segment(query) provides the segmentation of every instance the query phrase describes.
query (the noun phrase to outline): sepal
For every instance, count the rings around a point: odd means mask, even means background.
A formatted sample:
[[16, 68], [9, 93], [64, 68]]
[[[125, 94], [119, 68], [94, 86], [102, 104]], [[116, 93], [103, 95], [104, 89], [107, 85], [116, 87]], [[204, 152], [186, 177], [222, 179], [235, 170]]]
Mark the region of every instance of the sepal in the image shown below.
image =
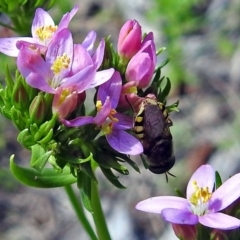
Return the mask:
[[31, 155], [30, 166], [40, 172], [42, 171], [46, 164], [48, 160], [52, 153], [52, 151], [45, 151], [45, 149], [38, 144], [36, 144], [31, 147]]
[[34, 145], [35, 143], [36, 145], [36, 142], [32, 136], [31, 135], [29, 131], [30, 130], [26, 128], [26, 129], [23, 130], [18, 134], [17, 141], [25, 147], [25, 148], [30, 149], [30, 147]]

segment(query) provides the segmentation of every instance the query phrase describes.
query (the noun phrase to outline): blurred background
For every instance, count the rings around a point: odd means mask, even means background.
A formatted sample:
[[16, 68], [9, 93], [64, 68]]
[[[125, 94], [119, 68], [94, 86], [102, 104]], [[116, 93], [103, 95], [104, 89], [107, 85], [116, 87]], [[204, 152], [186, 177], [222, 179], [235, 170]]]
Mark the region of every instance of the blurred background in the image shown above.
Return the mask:
[[[144, 168], [140, 159], [134, 159], [141, 168], [141, 174], [131, 170], [129, 176], [120, 176], [120, 180], [128, 189], [120, 191], [106, 181], [100, 171], [98, 175], [100, 191], [103, 205], [111, 235], [113, 240], [176, 240], [170, 225], [164, 222], [158, 215], [137, 211], [134, 207], [136, 203], [151, 196], [168, 195], [175, 195], [174, 188], [184, 191], [189, 178], [193, 172], [202, 164], [209, 163], [218, 171], [224, 180], [240, 170], [240, 110], [240, 0], [151, 0], [147, 1], [141, 0], [87, 0], [73, 1], [58, 1], [50, 11], [56, 23], [61, 19], [63, 13], [67, 12], [76, 4], [80, 4], [80, 9], [71, 22], [70, 27], [73, 33], [75, 42], [81, 42], [90, 30], [95, 30], [100, 38], [111, 35], [116, 48], [119, 30], [125, 21], [129, 19], [134, 19], [138, 20], [144, 32], [154, 31], [157, 48], [166, 47], [165, 51], [158, 57], [159, 64], [170, 56], [171, 60], [163, 69], [163, 74], [171, 79], [172, 88], [168, 101], [168, 105], [180, 100], [179, 111], [170, 115], [174, 125], [170, 128], [173, 135], [176, 163], [171, 172], [176, 178], [169, 176], [168, 184], [164, 175], [155, 175]], [[14, 179], [9, 171], [9, 156], [14, 153], [18, 163], [27, 165], [29, 161], [29, 153], [21, 147], [16, 140], [17, 132], [12, 123], [0, 116], [0, 236], [0, 240], [87, 240], [88, 238], [82, 230], [63, 190], [59, 189], [34, 189], [23, 186]], [[12, 72], [16, 71], [14, 60], [0, 54], [0, 82], [4, 80], [4, 66], [7, 62]], [[0, 27], [0, 37], [8, 37], [16, 35], [6, 28]], [[9, 22], [5, 16], [1, 15], [1, 21]]]

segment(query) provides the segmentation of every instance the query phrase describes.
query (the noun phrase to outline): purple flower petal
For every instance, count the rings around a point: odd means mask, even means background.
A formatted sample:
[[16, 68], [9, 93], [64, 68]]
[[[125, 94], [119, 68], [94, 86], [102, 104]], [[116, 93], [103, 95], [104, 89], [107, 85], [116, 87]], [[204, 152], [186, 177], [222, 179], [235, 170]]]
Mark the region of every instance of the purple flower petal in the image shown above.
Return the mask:
[[109, 96], [104, 103], [101, 109], [94, 118], [94, 123], [95, 121], [96, 125], [100, 126], [104, 123], [106, 119], [109, 115], [111, 108], [111, 102]]
[[89, 65], [93, 65], [93, 62], [89, 53], [88, 52], [82, 45], [78, 44], [74, 44], [74, 51], [73, 62], [71, 72], [71, 74], [75, 74], [79, 71], [83, 69]]
[[69, 87], [76, 86], [76, 90], [79, 94], [80, 93], [84, 91], [89, 88], [90, 88], [89, 85], [94, 77], [95, 73], [94, 65], [89, 65], [74, 75], [70, 77], [63, 79], [61, 85], [64, 87]]
[[92, 55], [95, 41], [97, 36], [96, 32], [92, 31], [90, 31], [82, 43], [82, 45], [90, 54], [91, 55]]
[[95, 76], [93, 80], [89, 85], [89, 88], [93, 88], [98, 86], [104, 83], [109, 80], [112, 76], [115, 70], [112, 68], [110, 69], [104, 70], [96, 72]]
[[[62, 57], [65, 53], [70, 60], [71, 61], [67, 68], [63, 68], [60, 73], [62, 79], [63, 78], [68, 74], [69, 70], [70, 72], [71, 65], [73, 58], [73, 41], [71, 32], [67, 29], [64, 29], [57, 34], [56, 35], [50, 43], [48, 47], [48, 50], [46, 54], [46, 61], [50, 68], [57, 58], [58, 57]], [[58, 83], [57, 86], [59, 85]]]
[[27, 37], [13, 37], [11, 38], [0, 38], [0, 52], [2, 52], [2, 53], [12, 57], [17, 57], [19, 53], [19, 50], [16, 45], [18, 41], [23, 40], [21, 41], [26, 41], [31, 43], [35, 43], [36, 42], [33, 38]]
[[44, 92], [52, 93], [53, 94], [55, 93], [55, 89], [51, 88], [50, 86], [45, 80], [42, 76], [36, 73], [33, 72], [31, 73], [27, 76], [26, 81], [28, 84], [34, 88], [36, 88]]
[[51, 72], [47, 66], [40, 53], [41, 52], [31, 50], [23, 46], [22, 46], [17, 59], [17, 65], [20, 72], [26, 79], [30, 73], [35, 73], [41, 76], [41, 77], [45, 79], [49, 79], [52, 77], [52, 73]]
[[130, 117], [126, 115], [119, 113], [117, 113], [113, 116], [118, 119], [118, 122], [114, 123], [114, 129], [122, 130], [126, 130], [132, 128], [133, 128], [133, 118]]
[[23, 47], [28, 48], [33, 50], [36, 49], [36, 50], [38, 49], [39, 50], [41, 54], [45, 55], [47, 50], [47, 47], [44, 45], [43, 45], [36, 43], [32, 43], [34, 42], [19, 40], [21, 41], [17, 41], [16, 45], [18, 49], [21, 49]]
[[105, 43], [105, 42], [106, 41], [102, 40], [101, 41], [93, 56], [92, 55], [92, 59], [96, 67], [97, 70], [101, 65], [103, 60], [104, 53]]
[[32, 25], [32, 30], [31, 28], [33, 38], [38, 39], [42, 42], [39, 38], [39, 36], [35, 33], [37, 32], [35, 31], [44, 26], [55, 26], [55, 24], [51, 16], [46, 11], [41, 8], [37, 8], [35, 13], [35, 17], [34, 17]]
[[164, 219], [169, 222], [177, 224], [181, 224], [194, 225], [198, 223], [198, 216], [193, 214], [193, 213], [188, 210], [182, 210], [171, 208], [166, 208], [168, 209], [163, 209], [161, 214], [163, 218]]
[[137, 155], [142, 153], [143, 152], [143, 148], [141, 143], [134, 137], [126, 132], [121, 130], [117, 130], [113, 129], [111, 134], [107, 134], [106, 137], [107, 140], [111, 147], [117, 151], [121, 153], [132, 155]]
[[150, 41], [154, 41], [154, 37], [153, 32], [149, 32], [144, 38], [142, 42], [142, 44], [150, 40]]
[[108, 96], [111, 100], [111, 106], [114, 110], [116, 108], [118, 103], [121, 91], [122, 84], [122, 80], [120, 75], [119, 72], [115, 71], [112, 76], [110, 80], [106, 82], [99, 87], [97, 95], [97, 99], [102, 101], [102, 103], [105, 102], [105, 101]]
[[63, 15], [62, 19], [61, 20], [58, 25], [58, 31], [59, 31], [65, 28], [68, 28], [68, 26], [71, 20], [74, 16], [78, 10], [79, 9], [79, 5], [76, 5], [71, 11]]
[[230, 178], [225, 182], [217, 189], [213, 192], [210, 204], [209, 203], [209, 208], [210, 210], [219, 211], [225, 208], [231, 204], [233, 202], [240, 197], [240, 173], [239, 173]]
[[187, 190], [187, 199], [190, 199], [192, 195], [192, 194], [197, 190], [194, 188], [193, 181], [196, 181], [198, 187], [204, 188], [208, 187], [209, 191], [212, 192], [215, 182], [215, 173], [213, 168], [209, 165], [203, 165], [197, 169], [193, 174], [188, 183]]
[[201, 224], [214, 229], [218, 229], [227, 230], [234, 229], [240, 227], [240, 220], [234, 217], [221, 213], [212, 213], [201, 216], [199, 216], [199, 221]]
[[63, 119], [60, 121], [65, 125], [69, 127], [77, 127], [82, 126], [84, 125], [93, 123], [93, 117], [91, 116], [82, 116], [84, 117], [79, 117], [75, 119], [71, 120], [67, 120]]
[[144, 200], [140, 202], [136, 205], [136, 209], [147, 212], [149, 212], [161, 214], [162, 210], [168, 208], [173, 208], [187, 211], [189, 207], [189, 203], [185, 198], [166, 196], [160, 196], [158, 197], [154, 197]]

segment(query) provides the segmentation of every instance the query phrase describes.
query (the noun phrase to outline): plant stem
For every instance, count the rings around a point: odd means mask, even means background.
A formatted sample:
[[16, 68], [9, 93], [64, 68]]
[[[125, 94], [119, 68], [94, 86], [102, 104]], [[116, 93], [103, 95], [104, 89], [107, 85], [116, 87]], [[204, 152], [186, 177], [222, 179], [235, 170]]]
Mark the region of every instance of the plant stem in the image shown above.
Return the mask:
[[99, 196], [97, 185], [97, 183], [93, 181], [91, 181], [91, 201], [92, 205], [93, 213], [92, 215], [94, 220], [97, 231], [98, 236], [99, 240], [111, 240], [111, 239], [107, 226], [104, 214], [102, 208]]
[[91, 240], [98, 240], [97, 236], [96, 236], [94, 231], [87, 218], [85, 215], [84, 210], [81, 204], [75, 194], [73, 190], [71, 185], [67, 185], [64, 187], [67, 194], [75, 212], [79, 220], [79, 221], [82, 225], [86, 232], [89, 236]]

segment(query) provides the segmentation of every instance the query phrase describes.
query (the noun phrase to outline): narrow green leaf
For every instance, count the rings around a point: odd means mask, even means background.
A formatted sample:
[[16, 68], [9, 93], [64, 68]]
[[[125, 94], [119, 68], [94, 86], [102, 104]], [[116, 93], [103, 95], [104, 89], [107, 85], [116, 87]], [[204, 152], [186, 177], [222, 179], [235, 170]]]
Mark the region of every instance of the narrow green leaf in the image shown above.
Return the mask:
[[163, 89], [161, 93], [161, 97], [160, 101], [163, 102], [165, 100], [169, 93], [171, 89], [171, 83], [169, 78], [166, 78], [166, 82], [167, 80], [166, 84]]
[[85, 173], [81, 171], [80, 170], [77, 174], [77, 183], [78, 187], [80, 190], [81, 198], [84, 206], [89, 212], [93, 213], [93, 211], [91, 201], [91, 178]]
[[10, 158], [10, 169], [13, 175], [22, 183], [28, 186], [40, 188], [48, 188], [61, 187], [66, 185], [75, 183], [78, 180], [70, 173], [70, 169], [69, 167], [65, 167], [61, 173], [56, 172], [54, 169], [47, 168], [43, 169], [41, 173], [32, 168], [25, 168], [21, 167], [14, 163], [14, 156], [13, 154]]
[[105, 154], [101, 152], [98, 152], [95, 158], [99, 165], [105, 168], [112, 168], [116, 170], [122, 172], [120, 173], [124, 174], [128, 172], [128, 169], [124, 166], [118, 163], [116, 157], [108, 152], [108, 155]]
[[163, 61], [159, 67], [161, 69], [162, 68], [170, 62], [171, 58], [167, 58], [167, 59]]
[[129, 158], [130, 157], [125, 156], [124, 158], [124, 162], [125, 161], [135, 170], [140, 173], [140, 170], [136, 163]]
[[220, 187], [222, 184], [222, 180], [220, 175], [219, 172], [216, 171], [215, 174], [215, 182], [216, 186], [215, 187], [216, 189]]
[[118, 188], [122, 189], [126, 189], [126, 187], [121, 184], [118, 180], [118, 177], [113, 174], [111, 170], [112, 169], [108, 169], [101, 167], [100, 167], [102, 171], [105, 176], [112, 184]]
[[86, 162], [82, 164], [81, 163], [81, 168], [84, 173], [88, 175], [91, 179], [93, 181], [97, 183], [97, 180], [94, 173], [92, 168], [91, 163], [89, 160], [88, 162]]
[[142, 155], [144, 154], [140, 154], [140, 157], [142, 161], [145, 168], [146, 169], [150, 168], [149, 167], [149, 165], [146, 158]]

